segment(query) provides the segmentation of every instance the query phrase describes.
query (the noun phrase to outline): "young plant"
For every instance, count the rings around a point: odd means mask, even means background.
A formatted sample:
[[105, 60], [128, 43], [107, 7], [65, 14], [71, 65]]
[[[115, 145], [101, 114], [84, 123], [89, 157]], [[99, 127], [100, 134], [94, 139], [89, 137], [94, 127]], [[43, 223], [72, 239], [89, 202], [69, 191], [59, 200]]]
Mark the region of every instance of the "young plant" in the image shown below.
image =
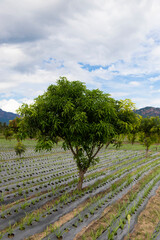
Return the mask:
[[34, 215], [32, 214], [28, 216], [27, 219], [27, 225], [32, 225], [32, 221], [34, 220]]
[[79, 213], [78, 218], [80, 222], [83, 222], [83, 219], [81, 215]]
[[9, 227], [7, 233], [8, 231], [8, 237], [14, 236], [13, 231], [13, 227], [12, 229], [11, 223], [9, 223]]
[[56, 227], [54, 232], [57, 238], [60, 239], [62, 238], [63, 234], [63, 232], [61, 231], [59, 226]]
[[102, 205], [102, 201], [100, 200], [99, 200], [98, 206], [100, 209]]
[[73, 226], [76, 227], [78, 226], [78, 221], [77, 221], [73, 223]]
[[22, 223], [24, 222], [20, 223], [19, 228], [19, 230], [25, 230], [24, 223]]
[[124, 225], [124, 224], [121, 218], [119, 222], [119, 226], [123, 231]]
[[52, 207], [48, 206], [46, 208], [48, 214], [52, 213], [51, 212], [50, 210], [51, 208]]
[[115, 239], [114, 238], [114, 233], [110, 231], [110, 228], [108, 231], [108, 238], [106, 239], [111, 240]]
[[38, 222], [40, 218], [40, 213], [38, 212], [35, 217], [35, 221]]
[[35, 199], [30, 202], [34, 205], [35, 205], [36, 200]]
[[96, 239], [101, 235], [104, 230], [104, 229], [103, 225], [100, 225], [100, 226], [96, 232], [95, 235], [95, 239]]
[[88, 210], [91, 212], [89, 213], [93, 215], [95, 211], [95, 209], [93, 208], [91, 208]]
[[26, 207], [30, 205], [28, 204], [30, 203], [26, 202], [25, 203], [21, 205], [21, 209], [25, 210]]
[[7, 218], [5, 216], [5, 213], [3, 211], [1, 214], [1, 218], [3, 219]]
[[89, 213], [87, 213], [86, 215], [85, 213], [85, 218], [89, 218]]
[[24, 190], [20, 187], [18, 190], [18, 193], [21, 197], [23, 195], [22, 190]]
[[115, 183], [114, 182], [111, 186], [111, 188], [112, 192], [116, 190], [117, 188], [117, 184]]
[[134, 203], [130, 210], [131, 214], [134, 214], [136, 210], [136, 205], [134, 200]]
[[128, 202], [132, 202], [134, 200], [135, 196], [135, 194], [131, 191], [128, 198]]

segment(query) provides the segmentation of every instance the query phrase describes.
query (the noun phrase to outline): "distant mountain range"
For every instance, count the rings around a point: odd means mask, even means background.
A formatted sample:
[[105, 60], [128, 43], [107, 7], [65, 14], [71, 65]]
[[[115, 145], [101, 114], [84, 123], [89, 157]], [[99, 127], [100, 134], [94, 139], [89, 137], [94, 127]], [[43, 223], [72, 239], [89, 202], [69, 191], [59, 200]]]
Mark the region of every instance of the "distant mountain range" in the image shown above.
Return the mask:
[[[150, 107], [146, 107], [136, 110], [135, 111], [135, 112], [143, 117], [159, 116], [160, 118], [160, 108]], [[9, 124], [9, 120], [12, 120], [16, 118], [14, 117], [20, 116], [11, 112], [7, 112], [2, 110], [1, 108], [0, 110], [0, 122]]]
[[160, 118], [160, 108], [150, 107], [149, 106], [136, 110], [135, 111], [135, 112], [143, 117], [149, 117], [153, 116], [154, 117], [159, 116]]
[[16, 114], [15, 114], [11, 112], [7, 112], [2, 110], [1, 108], [0, 111], [0, 122], [2, 123], [6, 123], [8, 125], [9, 124], [9, 120], [13, 120], [14, 119], [18, 116], [20, 115]]

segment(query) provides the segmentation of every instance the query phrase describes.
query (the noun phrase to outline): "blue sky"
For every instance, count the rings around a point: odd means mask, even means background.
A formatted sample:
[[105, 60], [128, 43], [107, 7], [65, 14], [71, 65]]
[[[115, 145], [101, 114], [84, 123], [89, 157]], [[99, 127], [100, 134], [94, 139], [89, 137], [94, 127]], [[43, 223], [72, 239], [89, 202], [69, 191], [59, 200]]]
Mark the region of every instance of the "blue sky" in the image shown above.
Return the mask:
[[55, 84], [57, 79], [61, 76], [66, 76], [70, 81], [77, 80], [85, 82], [88, 88], [93, 89], [98, 88], [104, 92], [108, 93], [116, 99], [123, 99], [130, 98], [135, 104], [137, 108], [148, 106], [160, 107], [160, 4], [159, 0], [106, 0], [44, 0], [37, 0], [33, 1], [29, 0], [1, 0], [0, 3], [0, 98], [0, 108], [6, 111], [15, 112], [20, 105], [25, 102], [30, 104], [39, 95], [44, 93], [50, 84]]

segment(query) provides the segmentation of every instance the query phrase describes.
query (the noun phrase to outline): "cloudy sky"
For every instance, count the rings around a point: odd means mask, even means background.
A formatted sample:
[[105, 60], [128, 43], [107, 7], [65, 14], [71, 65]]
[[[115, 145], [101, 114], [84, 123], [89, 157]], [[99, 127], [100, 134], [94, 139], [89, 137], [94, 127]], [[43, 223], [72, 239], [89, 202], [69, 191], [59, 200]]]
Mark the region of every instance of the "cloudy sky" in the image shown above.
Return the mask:
[[79, 80], [86, 83], [87, 87], [90, 89], [98, 88], [104, 92], [109, 93], [116, 99], [124, 99], [129, 98], [135, 103], [137, 108], [148, 106], [160, 107], [160, 0], [47, 0], [0, 0], [0, 108], [6, 111], [14, 112], [23, 102], [30, 103], [39, 95], [44, 93], [50, 84], [55, 84], [59, 76], [65, 76], [70, 80]]

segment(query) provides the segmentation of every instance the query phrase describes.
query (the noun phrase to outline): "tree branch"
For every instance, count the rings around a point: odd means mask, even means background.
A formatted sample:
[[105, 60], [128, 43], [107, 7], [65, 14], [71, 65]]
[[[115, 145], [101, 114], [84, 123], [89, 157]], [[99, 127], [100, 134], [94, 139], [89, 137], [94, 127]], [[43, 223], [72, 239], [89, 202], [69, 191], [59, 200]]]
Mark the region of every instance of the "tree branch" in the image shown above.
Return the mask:
[[79, 152], [78, 147], [78, 146], [76, 146], [76, 155], [78, 155], [78, 150]]
[[95, 147], [95, 144], [93, 144], [91, 150], [89, 151], [85, 150], [87, 156], [89, 160], [90, 163], [92, 159], [92, 155]]
[[90, 158], [92, 156], [95, 146], [95, 144], [93, 144], [92, 147], [90, 155]]
[[101, 144], [98, 148], [94, 155], [93, 154], [92, 159], [95, 158], [95, 157], [103, 146], [103, 144]]
[[76, 154], [70, 142], [68, 142], [70, 148], [74, 156], [76, 156]]
[[107, 142], [106, 146], [104, 147], [107, 148], [109, 146], [110, 142], [111, 141]]

